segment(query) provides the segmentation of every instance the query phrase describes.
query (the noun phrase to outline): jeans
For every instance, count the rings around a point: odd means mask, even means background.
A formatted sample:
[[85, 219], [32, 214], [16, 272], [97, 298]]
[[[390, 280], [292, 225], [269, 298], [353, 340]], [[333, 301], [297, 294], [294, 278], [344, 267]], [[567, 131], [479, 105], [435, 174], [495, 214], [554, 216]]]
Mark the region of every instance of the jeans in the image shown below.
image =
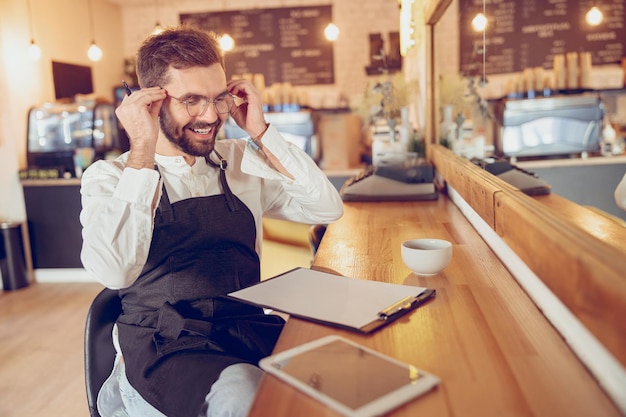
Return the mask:
[[[250, 364], [238, 363], [224, 369], [206, 397], [204, 407], [199, 417], [246, 417], [264, 371], [259, 368]], [[119, 388], [126, 413], [129, 417], [167, 417], [142, 398], [130, 384], [125, 376], [125, 372], [120, 372]]]

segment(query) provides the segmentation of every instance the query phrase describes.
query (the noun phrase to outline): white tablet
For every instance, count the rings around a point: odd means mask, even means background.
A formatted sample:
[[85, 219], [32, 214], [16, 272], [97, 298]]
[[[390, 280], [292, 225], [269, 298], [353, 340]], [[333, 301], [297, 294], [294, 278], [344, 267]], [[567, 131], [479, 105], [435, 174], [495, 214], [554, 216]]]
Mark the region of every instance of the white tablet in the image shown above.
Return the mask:
[[294, 386], [346, 416], [353, 417], [369, 417], [383, 414], [434, 388], [439, 382], [438, 378], [411, 365], [407, 364], [341, 337], [332, 335], [290, 349], [265, 358], [260, 361], [261, 368]]

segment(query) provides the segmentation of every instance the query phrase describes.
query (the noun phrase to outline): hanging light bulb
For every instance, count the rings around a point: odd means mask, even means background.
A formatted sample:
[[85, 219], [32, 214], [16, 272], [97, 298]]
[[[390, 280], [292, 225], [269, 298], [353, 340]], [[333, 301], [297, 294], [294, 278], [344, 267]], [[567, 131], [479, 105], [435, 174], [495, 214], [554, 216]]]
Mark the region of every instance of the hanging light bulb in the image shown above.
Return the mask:
[[325, 38], [329, 41], [333, 42], [337, 40], [339, 36], [340, 32], [339, 28], [333, 23], [331, 22], [325, 27], [324, 32]]
[[222, 50], [222, 51], [226, 52], [230, 51], [234, 49], [235, 43], [234, 39], [228, 34], [223, 34], [219, 39], [219, 43]]
[[102, 58], [103, 54], [103, 53], [100, 47], [98, 47], [94, 40], [88, 50], [87, 54], [89, 59], [94, 62], [98, 61]]
[[156, 22], [155, 26], [152, 32], [151, 31], [151, 35], [158, 35], [164, 31], [164, 29], [160, 24], [159, 22]]
[[155, 0], [154, 4], [155, 10], [155, 26], [151, 34], [155, 36], [158, 35], [164, 31], [164, 29], [161, 25], [159, 21], [159, 13], [158, 2], [159, 1]]
[[592, 26], [596, 26], [600, 24], [601, 23], [603, 19], [603, 15], [601, 11], [598, 7], [594, 5], [586, 14], [585, 17], [587, 23]]
[[28, 49], [28, 54], [29, 58], [33, 61], [38, 61], [41, 57], [42, 52], [40, 48], [35, 41], [33, 31], [32, 16], [31, 1], [29, 0], [27, 4], [28, 6], [29, 29], [31, 36], [30, 45]]
[[28, 54], [29, 58], [33, 61], [38, 61], [41, 57], [42, 52], [41, 49], [36, 43], [34, 39], [31, 39], [31, 41], [30, 45], [28, 49]]
[[102, 57], [103, 53], [100, 47], [98, 47], [95, 41], [94, 30], [94, 25], [92, 4], [92, 0], [88, 0], [88, 6], [90, 29], [92, 42], [87, 52], [87, 56], [91, 61], [95, 62], [99, 61]]
[[486, 16], [482, 13], [478, 13], [472, 20], [472, 28], [477, 32], [484, 32], [488, 23], [488, 20]]

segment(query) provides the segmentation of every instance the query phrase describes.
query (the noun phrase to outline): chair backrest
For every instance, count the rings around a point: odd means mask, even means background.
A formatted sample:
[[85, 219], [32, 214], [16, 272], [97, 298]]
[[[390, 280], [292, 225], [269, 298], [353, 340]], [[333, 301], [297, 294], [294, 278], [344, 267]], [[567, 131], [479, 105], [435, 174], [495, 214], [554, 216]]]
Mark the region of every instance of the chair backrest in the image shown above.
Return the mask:
[[88, 311], [86, 322], [84, 340], [84, 359], [86, 388], [88, 404], [91, 417], [100, 417], [96, 405], [98, 393], [104, 382], [112, 371], [116, 353], [112, 339], [112, 331], [113, 325], [122, 311], [121, 301], [117, 290], [113, 290], [104, 288], [94, 299]]
[[322, 224], [310, 225], [308, 236], [310, 246], [313, 256], [315, 256], [328, 225]]

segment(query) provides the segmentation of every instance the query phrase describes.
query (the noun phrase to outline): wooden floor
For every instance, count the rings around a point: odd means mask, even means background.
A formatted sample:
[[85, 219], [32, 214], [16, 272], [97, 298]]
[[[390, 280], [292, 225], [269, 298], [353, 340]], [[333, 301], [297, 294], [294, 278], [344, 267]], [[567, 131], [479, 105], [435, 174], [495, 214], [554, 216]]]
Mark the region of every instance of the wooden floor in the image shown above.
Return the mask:
[[33, 284], [23, 289], [12, 291], [0, 291], [0, 417], [84, 417], [89, 415], [86, 400], [83, 365], [83, 338], [86, 313], [93, 298], [103, 287], [98, 283], [72, 283], [68, 284]]

